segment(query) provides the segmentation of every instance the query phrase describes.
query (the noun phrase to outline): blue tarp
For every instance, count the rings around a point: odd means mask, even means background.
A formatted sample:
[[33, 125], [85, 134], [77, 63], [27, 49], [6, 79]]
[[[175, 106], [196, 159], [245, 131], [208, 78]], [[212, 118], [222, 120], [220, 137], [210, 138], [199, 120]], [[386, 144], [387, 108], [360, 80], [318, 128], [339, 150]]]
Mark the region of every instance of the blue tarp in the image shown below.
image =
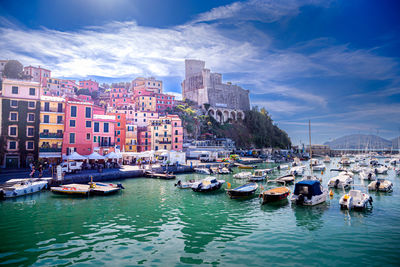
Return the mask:
[[320, 182], [316, 180], [305, 180], [297, 183], [296, 182], [294, 193], [294, 195], [304, 194], [306, 197], [310, 199], [313, 196], [322, 194]]

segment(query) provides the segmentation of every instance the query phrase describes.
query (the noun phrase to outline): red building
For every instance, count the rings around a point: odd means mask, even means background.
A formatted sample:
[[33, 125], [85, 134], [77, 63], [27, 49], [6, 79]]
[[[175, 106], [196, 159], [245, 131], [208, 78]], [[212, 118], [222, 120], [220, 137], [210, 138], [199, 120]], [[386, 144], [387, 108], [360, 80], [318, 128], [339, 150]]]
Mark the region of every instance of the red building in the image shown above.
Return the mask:
[[111, 115], [115, 116], [115, 143], [116, 147], [122, 151], [126, 150], [125, 149], [126, 137], [126, 114], [122, 113], [109, 113], [106, 115]]
[[116, 108], [134, 103], [134, 102], [131, 97], [131, 96], [126, 88], [112, 88], [110, 92], [109, 93], [109, 106]]
[[156, 99], [156, 103], [157, 111], [159, 112], [163, 112], [168, 109], [168, 108], [172, 110], [175, 105], [175, 96], [166, 94], [157, 94], [159, 93], [155, 94]]
[[142, 152], [151, 150], [151, 130], [150, 130], [146, 127], [138, 127], [137, 132], [137, 140], [138, 138], [137, 145], [137, 150], [138, 152]]
[[87, 89], [91, 92], [96, 91], [98, 91], [99, 87], [99, 85], [96, 81], [88, 80], [82, 80], [84, 81], [79, 81], [79, 89]]
[[75, 151], [82, 155], [88, 155], [92, 153], [92, 131], [93, 107], [93, 103], [77, 100], [79, 99], [67, 99], [66, 104], [65, 113], [64, 130], [62, 150], [62, 155], [68, 155]]
[[182, 151], [183, 149], [183, 127], [182, 122], [178, 115], [167, 115], [167, 117], [171, 119], [172, 131], [171, 136], [172, 134], [172, 150], [178, 151]]
[[116, 117], [113, 115], [109, 115], [93, 114], [93, 135], [92, 150], [104, 155], [116, 150], [115, 149], [115, 123]]

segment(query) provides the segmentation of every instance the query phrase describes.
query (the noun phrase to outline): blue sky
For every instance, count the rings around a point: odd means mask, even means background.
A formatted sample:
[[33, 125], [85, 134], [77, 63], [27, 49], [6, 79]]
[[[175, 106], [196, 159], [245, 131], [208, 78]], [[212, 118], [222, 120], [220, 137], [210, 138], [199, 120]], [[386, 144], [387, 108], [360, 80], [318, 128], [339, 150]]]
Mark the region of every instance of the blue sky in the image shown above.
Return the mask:
[[308, 141], [308, 120], [311, 119], [313, 143], [321, 143], [343, 135], [355, 133], [378, 134], [389, 139], [400, 135], [400, 1], [377, 1], [360, 0], [348, 1], [293, 0], [203, 1], [170, 0], [160, 1], [101, 0], [37, 1], [1, 0], [0, 5], [0, 58], [17, 59], [25, 65], [41, 65], [51, 69], [53, 77], [94, 78], [100, 81], [128, 81], [137, 76], [153, 76], [165, 80], [165, 90], [179, 94], [181, 90], [180, 85], [184, 75], [184, 58], [204, 59], [208, 68], [215, 72], [223, 73], [224, 80], [238, 84], [251, 91], [250, 99], [253, 105], [266, 108], [279, 126], [287, 131], [295, 144]]

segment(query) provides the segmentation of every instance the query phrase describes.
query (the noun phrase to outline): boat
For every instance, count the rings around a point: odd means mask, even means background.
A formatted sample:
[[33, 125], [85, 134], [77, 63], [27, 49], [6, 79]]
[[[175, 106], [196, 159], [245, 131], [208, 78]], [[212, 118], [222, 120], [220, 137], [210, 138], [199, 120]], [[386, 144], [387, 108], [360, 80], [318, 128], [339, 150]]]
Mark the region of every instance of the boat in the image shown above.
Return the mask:
[[278, 183], [287, 184], [293, 183], [295, 180], [295, 176], [291, 174], [287, 174], [289, 175], [282, 176], [275, 179], [274, 181]]
[[365, 193], [363, 193], [359, 190], [354, 190], [354, 189], [349, 191], [349, 193], [344, 195], [340, 198], [339, 202], [341, 209], [346, 209], [350, 210], [354, 209], [357, 210], [361, 210], [366, 208], [369, 203], [371, 206], [373, 201], [371, 196]]
[[[125, 189], [121, 183], [114, 184], [110, 183], [106, 183], [96, 182], [96, 184], [95, 182], [96, 186], [104, 186], [108, 187], [107, 186], [115, 188], [118, 188]], [[90, 183], [89, 184], [90, 186]]]
[[310, 161], [310, 165], [314, 167], [315, 166], [323, 165], [320, 161], [319, 159], [311, 158]]
[[174, 185], [178, 188], [183, 189], [188, 189], [192, 187], [195, 182], [196, 184], [196, 181], [195, 180], [191, 180], [184, 182], [181, 181], [181, 180], [177, 180], [179, 181]]
[[389, 160], [389, 164], [392, 165], [396, 165], [400, 164], [400, 158], [393, 158]]
[[365, 180], [373, 181], [376, 180], [376, 175], [374, 171], [372, 169], [368, 168], [364, 168], [364, 170], [363, 168], [359, 174], [360, 178], [360, 179]]
[[120, 186], [109, 186], [105, 184], [100, 183], [99, 185], [96, 183], [91, 182], [91, 183], [86, 185], [84, 184], [71, 184], [63, 185], [56, 187], [51, 187], [51, 191], [55, 194], [72, 195], [84, 196], [95, 195], [108, 195], [116, 193], [122, 189], [122, 185]]
[[400, 169], [395, 169], [395, 172], [396, 176], [400, 176]]
[[297, 157], [296, 156], [293, 160], [292, 167], [297, 166], [302, 166], [301, 160]]
[[0, 186], [0, 199], [5, 198], [12, 198], [16, 197], [35, 193], [45, 189], [47, 189], [48, 183], [48, 182], [43, 180], [37, 179], [13, 179], [9, 180]]
[[258, 187], [258, 184], [256, 183], [247, 183], [249, 184], [242, 185], [236, 188], [232, 189], [226, 189], [228, 196], [233, 199], [239, 198], [248, 197], [254, 194]]
[[326, 167], [324, 164], [321, 164], [313, 166], [313, 171], [323, 171], [327, 168]]
[[286, 187], [279, 187], [275, 188], [264, 191], [261, 193], [259, 195], [260, 202], [262, 205], [265, 204], [273, 202], [280, 201], [286, 199], [290, 194], [290, 189]]
[[146, 171], [145, 174], [146, 177], [155, 178], [163, 179], [167, 180], [174, 179], [177, 177], [175, 175], [167, 173], [158, 173], [151, 171]]
[[353, 181], [352, 176], [351, 176], [345, 172], [342, 172], [338, 174], [340, 175], [334, 177], [329, 180], [328, 184], [328, 188], [345, 188], [349, 187], [352, 183]]
[[368, 186], [368, 190], [374, 191], [389, 192], [393, 191], [393, 184], [391, 181], [380, 178], [379, 177], [377, 181], [372, 181]]
[[303, 175], [305, 170], [305, 166], [294, 166], [296, 167], [292, 167], [289, 171], [289, 174], [291, 174], [295, 176], [301, 176]]
[[235, 163], [235, 167], [236, 166], [240, 169], [252, 169], [257, 168], [257, 165], [246, 165], [238, 163]]
[[194, 183], [191, 188], [192, 188], [193, 191], [198, 192], [208, 192], [215, 191], [221, 188], [221, 186], [226, 182], [223, 180], [217, 180], [217, 178], [215, 177], [210, 176], [200, 181]]
[[224, 167], [220, 168], [218, 170], [219, 175], [220, 174], [229, 174], [232, 172], [228, 169], [230, 168]]
[[358, 164], [356, 164], [352, 169], [351, 167], [351, 172], [356, 173], [360, 173], [362, 169], [362, 167]]
[[369, 164], [373, 166], [377, 166], [379, 163], [378, 159], [376, 158], [372, 158], [369, 163]]
[[278, 170], [288, 170], [289, 169], [289, 165], [287, 164], [283, 164], [278, 166]]
[[207, 168], [194, 168], [193, 170], [197, 173], [209, 175], [211, 174], [209, 169]]
[[291, 198], [292, 202], [298, 205], [304, 205], [311, 206], [319, 204], [325, 202], [328, 194], [327, 190], [323, 188], [321, 184], [318, 180], [312, 179], [306, 179], [308, 180], [303, 180], [295, 184], [294, 192]]
[[344, 166], [350, 166], [351, 162], [349, 158], [350, 157], [344, 156], [342, 156], [340, 162], [339, 160], [339, 164], [343, 165]]
[[330, 163], [331, 160], [329, 156], [325, 156], [323, 162], [326, 163]]
[[249, 179], [251, 181], [262, 181], [266, 179], [268, 170], [264, 169], [262, 170], [255, 170], [254, 172]]
[[242, 172], [238, 173], [232, 176], [235, 178], [238, 179], [249, 179], [251, 177], [252, 173], [250, 172]]
[[375, 173], [378, 174], [387, 174], [388, 170], [389, 169], [385, 166], [382, 165], [376, 168], [375, 169]]

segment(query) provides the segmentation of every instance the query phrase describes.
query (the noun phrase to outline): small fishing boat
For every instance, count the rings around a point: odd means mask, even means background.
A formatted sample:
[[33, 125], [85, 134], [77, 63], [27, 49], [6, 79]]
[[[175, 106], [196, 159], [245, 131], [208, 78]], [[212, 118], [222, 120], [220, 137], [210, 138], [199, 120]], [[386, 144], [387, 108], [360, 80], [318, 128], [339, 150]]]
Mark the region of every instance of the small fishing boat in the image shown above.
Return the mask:
[[313, 171], [323, 171], [327, 168], [326, 167], [324, 164], [321, 164], [313, 166]]
[[368, 204], [368, 202], [371, 206], [373, 201], [371, 196], [365, 193], [363, 193], [359, 190], [350, 190], [348, 194], [343, 195], [340, 199], [339, 202], [341, 209], [345, 209], [352, 210], [352, 209], [357, 210], [361, 210], [366, 208]]
[[113, 194], [119, 191], [124, 187], [122, 186], [116, 186], [112, 184], [112, 186], [105, 184], [100, 183], [100, 184], [95, 183], [91, 182], [91, 183], [87, 185], [83, 184], [69, 184], [56, 187], [51, 187], [51, 191], [55, 194], [72, 195], [82, 196], [95, 195], [108, 195]]
[[323, 162], [326, 163], [330, 163], [331, 160], [329, 156], [325, 156]]
[[268, 170], [255, 170], [254, 172], [249, 179], [251, 181], [262, 181], [266, 179]]
[[383, 166], [380, 166], [376, 168], [375, 169], [375, 173], [378, 174], [387, 174], [388, 170], [388, 169], [387, 167], [382, 165]]
[[257, 168], [257, 165], [247, 165], [236, 163], [235, 162], [235, 166], [236, 166], [240, 169], [252, 169]]
[[168, 180], [175, 179], [176, 177], [175, 175], [167, 173], [158, 173], [151, 171], [146, 171], [145, 174], [146, 177], [155, 178], [163, 179]]
[[38, 192], [47, 188], [49, 182], [38, 179], [13, 179], [9, 180], [0, 186], [0, 199], [5, 198], [12, 198], [25, 195], [32, 194]]
[[228, 196], [233, 199], [239, 198], [248, 197], [254, 194], [258, 187], [258, 184], [256, 183], [247, 183], [249, 184], [242, 185], [236, 188], [232, 189], [226, 189]]
[[325, 202], [328, 194], [327, 190], [322, 187], [320, 181], [313, 179], [306, 179], [308, 180], [303, 180], [295, 184], [295, 189], [291, 199], [292, 202], [298, 205], [304, 205], [311, 206], [319, 204]]
[[391, 181], [380, 178], [377, 179], [379, 180], [371, 182], [368, 186], [368, 190], [374, 191], [389, 192], [393, 191], [393, 184]]
[[283, 164], [278, 166], [278, 170], [288, 170], [289, 169], [289, 165], [287, 164]]
[[191, 180], [184, 182], [181, 181], [181, 180], [177, 180], [179, 181], [174, 185], [178, 188], [183, 189], [188, 189], [192, 187], [195, 182], [196, 184], [196, 181], [195, 180]]
[[311, 160], [310, 158], [310, 165], [312, 166], [316, 166], [323, 165], [319, 159], [312, 158]]
[[[106, 183], [96, 182], [95, 185], [98, 186], [102, 186], [109, 187], [118, 188], [125, 189], [121, 183], [114, 184], [110, 183]], [[90, 183], [89, 184], [90, 186]]]
[[194, 168], [194, 170], [196, 173], [209, 175], [211, 174], [209, 169], [207, 168]]
[[250, 172], [242, 172], [238, 173], [232, 176], [235, 178], [238, 179], [249, 179], [251, 177], [252, 173]]
[[328, 183], [328, 188], [346, 188], [350, 186], [352, 184], [353, 180], [351, 176], [344, 172], [341, 172], [338, 176], [331, 178]]
[[346, 156], [342, 156], [340, 162], [339, 160], [339, 164], [343, 165], [344, 166], [350, 166], [351, 162], [349, 158]]
[[289, 171], [289, 174], [291, 174], [295, 176], [301, 176], [303, 175], [305, 170], [305, 166], [294, 166], [296, 167], [292, 167]]
[[287, 199], [290, 193], [290, 189], [286, 187], [279, 187], [271, 189], [270, 189], [263, 192], [259, 194], [260, 202], [262, 205], [267, 203], [274, 202], [282, 200]]
[[198, 182], [195, 182], [191, 187], [193, 191], [198, 192], [208, 192], [215, 191], [221, 188], [221, 186], [226, 182], [223, 180], [217, 180], [216, 177], [214, 177], [210, 176]]
[[228, 169], [230, 168], [224, 167], [220, 168], [218, 170], [219, 175], [220, 174], [229, 174], [232, 172]]
[[360, 173], [362, 169], [360, 165], [358, 164], [354, 166], [351, 170], [351, 172], [356, 173]]
[[295, 180], [295, 176], [291, 174], [287, 174], [289, 175], [286, 175], [276, 178], [274, 181], [278, 183], [287, 184], [293, 183]]
[[369, 168], [365, 168], [359, 173], [360, 179], [365, 180], [372, 181], [376, 180], [376, 175], [374, 171], [375, 170], [373, 170]]
[[376, 158], [372, 158], [369, 163], [369, 164], [373, 166], [377, 166], [379, 163], [378, 159]]

